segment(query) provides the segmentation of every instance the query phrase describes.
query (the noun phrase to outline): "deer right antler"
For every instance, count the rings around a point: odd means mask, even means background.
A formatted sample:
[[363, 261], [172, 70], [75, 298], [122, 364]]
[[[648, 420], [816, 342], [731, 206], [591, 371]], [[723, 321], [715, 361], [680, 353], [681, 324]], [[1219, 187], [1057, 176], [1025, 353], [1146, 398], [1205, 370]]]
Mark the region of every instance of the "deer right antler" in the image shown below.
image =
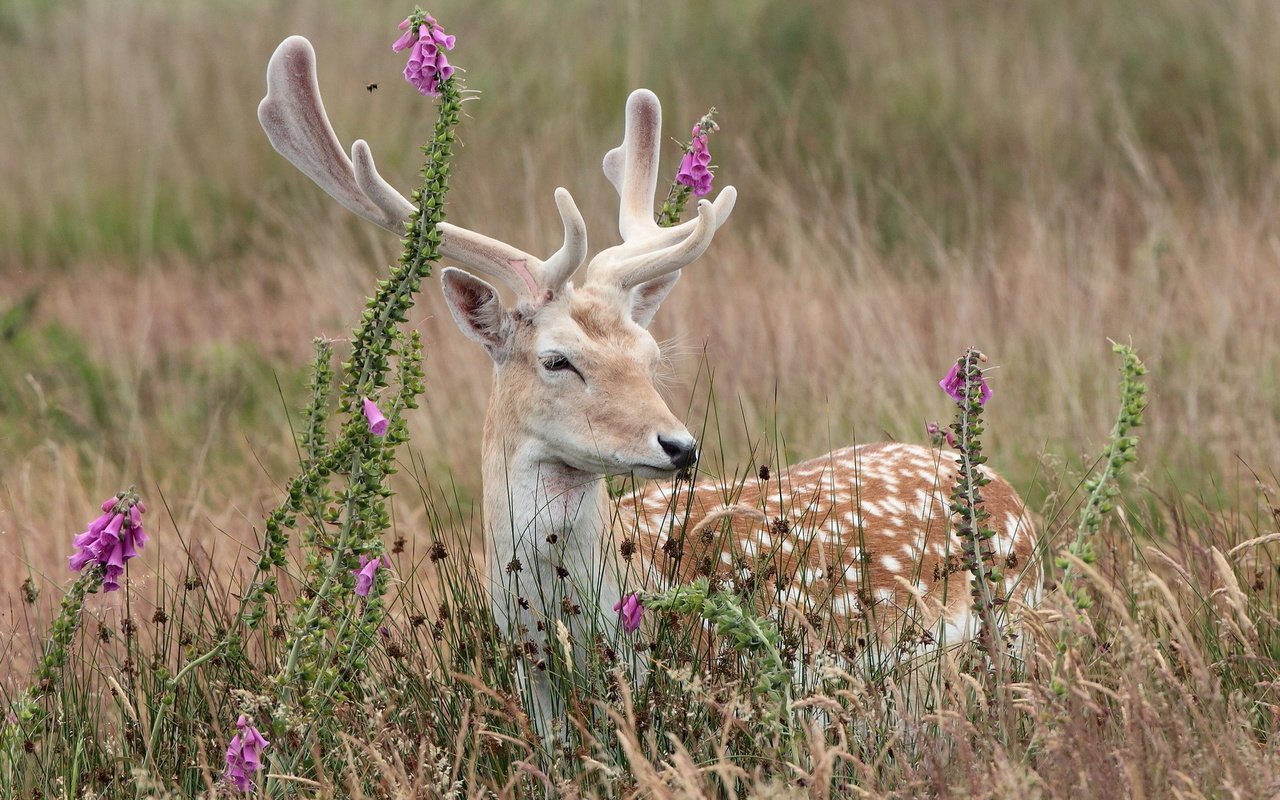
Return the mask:
[[619, 193], [619, 230], [624, 243], [601, 251], [587, 267], [587, 282], [611, 283], [627, 289], [683, 268], [705, 251], [718, 227], [726, 221], [736, 201], [736, 189], [730, 185], [721, 191], [714, 203], [704, 200], [699, 201], [696, 219], [668, 228], [659, 227], [654, 218], [653, 207], [656, 189], [660, 145], [661, 109], [657, 96], [645, 89], [638, 89], [629, 96], [626, 106], [626, 119], [623, 143], [606, 154], [603, 166], [606, 175]]
[[[267, 92], [258, 109], [258, 117], [273, 147], [345, 208], [390, 231], [401, 234], [415, 206], [382, 178], [376, 169], [370, 149], [364, 140], [354, 141], [350, 160], [344, 153], [325, 112], [319, 90], [314, 49], [305, 37], [289, 36], [275, 49], [267, 68]], [[535, 303], [544, 303], [557, 293], [585, 260], [587, 248], [585, 223], [568, 190], [556, 188], [555, 199], [564, 227], [564, 242], [560, 250], [544, 261], [499, 240], [447, 223], [440, 224], [442, 254], [503, 283]]]

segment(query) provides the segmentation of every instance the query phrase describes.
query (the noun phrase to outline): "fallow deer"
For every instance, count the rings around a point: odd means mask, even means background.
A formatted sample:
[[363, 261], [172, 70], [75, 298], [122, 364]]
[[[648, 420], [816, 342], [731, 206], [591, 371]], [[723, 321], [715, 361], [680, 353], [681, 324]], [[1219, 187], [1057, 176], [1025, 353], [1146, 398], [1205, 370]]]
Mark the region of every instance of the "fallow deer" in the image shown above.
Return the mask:
[[[544, 261], [503, 242], [443, 223], [442, 254], [513, 289], [520, 301], [506, 309], [493, 286], [465, 271], [447, 267], [440, 275], [447, 306], [462, 332], [485, 349], [495, 366], [482, 446], [483, 506], [495, 620], [519, 637], [560, 618], [562, 607], [591, 601], [597, 620], [628, 592], [706, 574], [724, 586], [763, 581], [774, 598], [832, 630], [886, 629], [908, 617], [922, 645], [969, 641], [977, 629], [966, 571], [951, 580], [962, 547], [954, 535], [948, 494], [956, 476], [955, 452], [894, 442], [844, 448], [742, 484], [730, 504], [716, 482], [650, 482], [615, 505], [606, 491], [605, 475], [631, 474], [646, 479], [667, 478], [695, 464], [696, 440], [661, 398], [653, 383], [660, 350], [646, 328], [685, 267], [704, 252], [734, 206], [736, 190], [727, 186], [714, 201], [700, 200], [696, 220], [660, 229], [653, 220], [660, 140], [660, 105], [653, 93], [638, 89], [627, 100], [623, 143], [604, 156], [604, 173], [619, 193], [621, 243], [599, 251], [581, 271], [587, 252], [584, 222], [569, 193], [561, 187], [554, 194], [564, 228], [564, 246]], [[357, 139], [348, 160], [324, 113], [315, 72], [314, 52], [305, 38], [289, 37], [271, 58], [259, 117], [274, 147], [348, 210], [399, 234], [412, 205], [378, 176], [367, 143]], [[1009, 484], [983, 466], [990, 483], [984, 491], [1007, 597], [1032, 604], [1040, 593], [1038, 570], [1033, 571], [1034, 529], [1019, 497]], [[539, 718], [550, 713], [548, 687], [534, 683]]]

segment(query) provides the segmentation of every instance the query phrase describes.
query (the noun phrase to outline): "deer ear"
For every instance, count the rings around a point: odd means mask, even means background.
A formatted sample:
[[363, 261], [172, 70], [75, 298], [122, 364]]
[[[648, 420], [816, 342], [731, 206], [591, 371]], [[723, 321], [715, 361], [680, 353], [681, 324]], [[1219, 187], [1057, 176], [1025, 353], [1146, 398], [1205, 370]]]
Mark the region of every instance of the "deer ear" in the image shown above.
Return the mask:
[[642, 327], [647, 328], [652, 321], [659, 307], [680, 277], [681, 271], [677, 270], [670, 273], [638, 285], [631, 292], [631, 315], [633, 320]]
[[457, 325], [467, 337], [483, 345], [496, 362], [509, 342], [512, 329], [509, 316], [502, 307], [498, 293], [490, 284], [463, 271], [455, 268], [445, 268], [441, 273], [441, 283], [448, 308]]

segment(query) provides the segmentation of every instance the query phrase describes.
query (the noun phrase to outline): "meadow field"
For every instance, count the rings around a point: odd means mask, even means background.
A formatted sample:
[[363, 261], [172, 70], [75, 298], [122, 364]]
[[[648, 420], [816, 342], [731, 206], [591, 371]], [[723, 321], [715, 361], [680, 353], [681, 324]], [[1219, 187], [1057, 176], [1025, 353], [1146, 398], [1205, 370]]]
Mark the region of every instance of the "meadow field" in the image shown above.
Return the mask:
[[[431, 278], [404, 326], [422, 334], [426, 389], [398, 454], [387, 546], [398, 539], [387, 633], [369, 648], [363, 677], [341, 676], [336, 728], [305, 736], [303, 720], [274, 710], [273, 748], [297, 750], [288, 775], [259, 782], [265, 796], [1024, 797], [1267, 797], [1280, 793], [1280, 535], [1280, 303], [1280, 3], [1173, 0], [590, 2], [442, 1], [427, 8], [459, 41], [451, 57], [478, 98], [464, 102], [446, 205], [447, 220], [542, 254], [560, 245], [553, 189], [567, 186], [585, 212], [592, 252], [616, 241], [616, 196], [600, 170], [601, 155], [620, 141], [626, 93], [643, 85], [663, 99], [666, 177], [691, 124], [714, 105], [716, 183], [739, 189], [737, 210], [657, 315], [666, 397], [703, 441], [702, 467], [723, 477], [877, 440], [926, 443], [925, 423], [950, 420], [954, 407], [936, 383], [968, 345], [982, 349], [993, 367], [983, 450], [1039, 517], [1047, 570], [1078, 529], [1082, 492], [1116, 420], [1120, 381], [1111, 341], [1132, 345], [1146, 365], [1149, 390], [1138, 452], [1086, 571], [1094, 605], [1078, 612], [1051, 593], [1025, 635], [1039, 644], [1004, 694], [986, 696], [957, 660], [940, 655], [931, 687], [902, 674], [837, 676], [808, 698], [822, 724], [770, 723], [753, 703], [690, 672], [671, 678], [672, 720], [636, 720], [626, 689], [579, 686], [582, 728], [550, 754], [521, 726], [513, 693], [465, 674], [468, 603], [477, 597], [471, 567], [482, 561], [479, 450], [491, 362], [455, 328]], [[65, 559], [103, 498], [134, 485], [147, 504], [150, 541], [118, 594], [90, 594], [65, 676], [44, 694], [51, 715], [41, 736], [21, 735], [0, 772], [0, 797], [214, 797], [237, 710], [281, 688], [268, 679], [281, 649], [266, 635], [233, 658], [218, 650], [257, 559], [265, 522], [303, 458], [296, 443], [316, 336], [344, 342], [400, 246], [395, 237], [345, 212], [271, 149], [255, 115], [271, 50], [295, 32], [315, 44], [327, 110], [341, 140], [368, 139], [384, 178], [411, 191], [436, 111], [404, 82], [390, 45], [409, 6], [367, 1], [5, 0], [0, 5], [0, 698], [15, 700], [29, 687], [72, 574]]]

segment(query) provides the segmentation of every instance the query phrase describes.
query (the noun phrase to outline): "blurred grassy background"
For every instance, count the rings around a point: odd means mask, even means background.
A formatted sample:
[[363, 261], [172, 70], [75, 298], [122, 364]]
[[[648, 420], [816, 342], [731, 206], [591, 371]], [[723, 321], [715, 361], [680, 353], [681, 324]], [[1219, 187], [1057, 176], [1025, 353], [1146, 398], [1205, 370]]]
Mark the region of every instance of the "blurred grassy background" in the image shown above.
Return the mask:
[[[1268, 475], [1280, 438], [1280, 231], [1275, 208], [1280, 140], [1280, 3], [1182, 0], [883, 2], [744, 0], [734, 3], [441, 1], [428, 8], [460, 42], [452, 57], [482, 99], [467, 106], [448, 213], [451, 221], [544, 253], [559, 244], [552, 189], [567, 186], [587, 215], [593, 250], [614, 242], [616, 198], [598, 168], [602, 154], [621, 139], [622, 105], [629, 88], [647, 85], [663, 98], [667, 135], [676, 139], [712, 104], [723, 129], [710, 143], [722, 184], [739, 186], [739, 209], [661, 312], [654, 332], [671, 340], [670, 400], [707, 431], [715, 462], [744, 463], [753, 444], [776, 430], [794, 459], [852, 441], [922, 440], [924, 420], [946, 418], [951, 408], [935, 383], [966, 345], [981, 346], [996, 365], [987, 448], [993, 463], [1036, 499], [1048, 492], [1041, 462], [1076, 464], [1099, 447], [1113, 419], [1116, 389], [1107, 337], [1133, 342], [1151, 369], [1152, 404], [1142, 446], [1146, 478], [1158, 492], [1186, 491], [1227, 505], [1247, 467]], [[339, 208], [271, 150], [255, 119], [267, 58], [281, 38], [299, 32], [315, 43], [326, 104], [342, 142], [367, 137], [385, 177], [409, 192], [433, 109], [399, 79], [403, 60], [388, 49], [407, 6], [382, 2], [7, 0], [0, 5], [0, 361], [0, 547], [6, 618], [21, 618], [16, 585], [27, 571], [61, 584], [69, 542], [103, 497], [133, 482], [160, 513], [156, 554], [184, 539], [231, 556], [255, 542], [254, 530], [296, 458], [287, 418], [298, 407], [313, 335], [344, 336], [379, 270], [397, 255], [397, 241]], [[431, 286], [413, 323], [427, 334], [429, 391], [412, 446], [438, 484], [468, 503], [478, 496], [480, 419], [489, 379], [488, 359], [455, 331]], [[667, 147], [664, 175], [675, 170], [675, 145]]]

